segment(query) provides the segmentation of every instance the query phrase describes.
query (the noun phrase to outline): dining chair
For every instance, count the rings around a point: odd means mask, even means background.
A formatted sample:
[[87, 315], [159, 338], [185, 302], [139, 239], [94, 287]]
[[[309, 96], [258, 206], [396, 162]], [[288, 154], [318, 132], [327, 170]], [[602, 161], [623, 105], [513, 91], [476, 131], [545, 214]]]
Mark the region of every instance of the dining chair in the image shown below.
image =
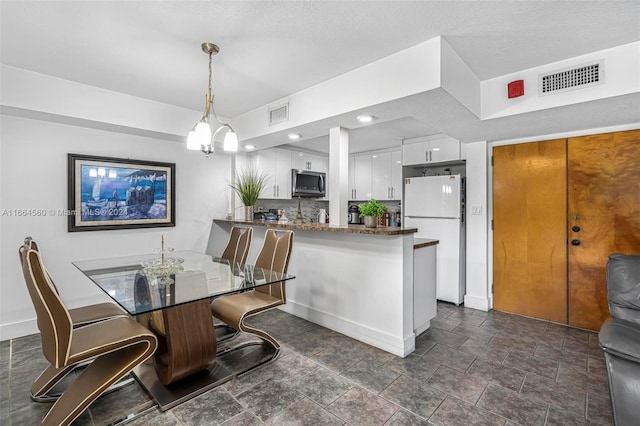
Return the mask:
[[157, 348], [157, 339], [151, 332], [129, 317], [114, 317], [75, 328], [68, 310], [53, 285], [42, 262], [40, 252], [31, 248], [31, 244], [25, 243], [19, 249], [19, 255], [27, 288], [36, 312], [44, 356], [51, 365], [40, 375], [33, 386], [37, 388], [44, 383], [50, 383], [52, 377], [59, 376], [59, 371], [92, 360], [74, 380], [70, 382], [60, 397], [56, 400], [42, 420], [42, 425], [69, 425], [94, 401], [114, 384], [151, 356]]
[[[280, 346], [277, 340], [267, 332], [249, 325], [244, 321], [248, 317], [286, 303], [285, 281], [281, 281], [273, 284], [257, 287], [253, 290], [217, 298], [211, 303], [211, 309], [213, 316], [221, 320], [236, 330], [255, 335], [272, 347], [274, 355], [238, 373], [244, 373], [274, 360], [279, 356]], [[274, 229], [268, 229], [265, 234], [264, 243], [255, 261], [254, 270], [261, 268], [283, 273], [287, 272], [293, 241], [294, 233], [290, 231], [282, 231], [280, 237]], [[225, 350], [220, 355], [249, 345], [256, 344], [256, 342], [247, 342]]]
[[[69, 308], [68, 310], [74, 327], [76, 327], [119, 316], [129, 316], [121, 307], [111, 302], [104, 302], [75, 308]], [[24, 243], [32, 249], [41, 253], [38, 243], [31, 237], [26, 237]], [[51, 276], [47, 270], [47, 275], [53, 288], [59, 296], [59, 292]]]
[[[114, 303], [106, 302], [68, 309], [69, 315], [74, 328], [116, 317], [128, 317], [127, 313], [121, 308]], [[34, 401], [41, 402], [52, 402], [60, 396], [48, 394], [54, 386], [66, 375], [79, 366], [74, 365], [63, 369], [56, 370], [57, 374], [51, 376], [49, 382], [41, 380], [37, 386], [35, 383], [31, 390], [31, 397]], [[29, 236], [24, 239], [24, 245], [31, 249], [40, 253], [40, 249], [38, 243], [31, 237]], [[51, 276], [45, 268], [45, 272], [54, 291], [59, 297], [59, 292]]]
[[229, 240], [221, 256], [222, 259], [224, 259], [242, 264], [246, 263], [246, 261], [252, 240], [253, 228], [249, 227], [243, 227], [233, 226], [231, 230]]

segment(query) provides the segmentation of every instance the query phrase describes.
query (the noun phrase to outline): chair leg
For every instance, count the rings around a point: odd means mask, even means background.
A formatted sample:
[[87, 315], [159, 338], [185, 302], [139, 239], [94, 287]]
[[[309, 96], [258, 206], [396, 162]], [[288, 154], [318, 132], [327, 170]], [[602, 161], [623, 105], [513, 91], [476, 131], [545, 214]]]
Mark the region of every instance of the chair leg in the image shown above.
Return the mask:
[[261, 339], [261, 342], [251, 341], [242, 343], [230, 348], [226, 349], [219, 354], [219, 356], [251, 346], [258, 345], [262, 345], [266, 344], [273, 352], [267, 357], [265, 357], [258, 362], [245, 369], [236, 372], [236, 376], [239, 377], [249, 373], [274, 361], [278, 358], [281, 346], [278, 341], [266, 332], [262, 330], [248, 326], [244, 322], [244, 318], [242, 318], [239, 327], [240, 331], [252, 334]]
[[48, 392], [66, 376], [81, 365], [76, 364], [60, 368], [50, 365], [43, 371], [33, 384], [31, 388], [31, 399], [36, 402], [51, 402], [53, 397], [54, 400], [58, 398], [49, 396]]
[[131, 345], [98, 357], [73, 381], [62, 395], [53, 405], [42, 421], [42, 425], [60, 425], [65, 426], [71, 423], [94, 401], [112, 385], [117, 382], [134, 368], [152, 355], [156, 347], [155, 341], [141, 340]]
[[219, 344], [235, 338], [241, 333], [232, 327], [226, 324], [217, 324], [214, 326], [216, 334], [216, 342]]

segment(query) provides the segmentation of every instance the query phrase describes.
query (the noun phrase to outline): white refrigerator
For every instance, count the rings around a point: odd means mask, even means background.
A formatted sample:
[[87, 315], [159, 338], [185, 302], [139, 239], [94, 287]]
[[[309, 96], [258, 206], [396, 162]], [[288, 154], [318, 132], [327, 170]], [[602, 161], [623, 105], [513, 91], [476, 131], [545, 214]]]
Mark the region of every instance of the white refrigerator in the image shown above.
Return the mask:
[[436, 276], [436, 299], [449, 302], [458, 305], [462, 303], [466, 291], [465, 274], [465, 247], [464, 200], [464, 179], [459, 175], [446, 175], [409, 178], [405, 178], [404, 195], [404, 227], [414, 227], [418, 229], [414, 237], [436, 239], [440, 241], [437, 247]]

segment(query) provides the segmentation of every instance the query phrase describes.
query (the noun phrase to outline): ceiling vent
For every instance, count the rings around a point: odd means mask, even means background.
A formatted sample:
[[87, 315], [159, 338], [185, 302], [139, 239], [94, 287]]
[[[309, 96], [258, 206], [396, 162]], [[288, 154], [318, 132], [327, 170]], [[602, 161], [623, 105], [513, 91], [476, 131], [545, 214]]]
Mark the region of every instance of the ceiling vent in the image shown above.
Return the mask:
[[288, 121], [289, 117], [289, 103], [287, 102], [286, 104], [280, 105], [276, 107], [270, 108], [268, 112], [268, 121], [269, 125], [272, 125]]
[[592, 63], [580, 65], [580, 66], [568, 68], [550, 73], [542, 74], [538, 76], [538, 87], [539, 95], [546, 95], [558, 93], [585, 88], [601, 84], [604, 82], [604, 60], [600, 60]]

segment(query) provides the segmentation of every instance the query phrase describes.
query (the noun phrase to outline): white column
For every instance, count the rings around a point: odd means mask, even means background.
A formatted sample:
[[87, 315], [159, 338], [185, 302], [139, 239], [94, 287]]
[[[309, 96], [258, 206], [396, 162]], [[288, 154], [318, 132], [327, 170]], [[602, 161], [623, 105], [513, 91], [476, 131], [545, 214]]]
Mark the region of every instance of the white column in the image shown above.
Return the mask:
[[490, 285], [488, 279], [488, 238], [490, 237], [488, 215], [487, 183], [490, 178], [488, 166], [489, 160], [486, 141], [466, 144], [467, 159], [466, 164], [466, 215], [467, 220], [466, 227], [466, 293], [464, 297], [464, 306], [487, 311], [491, 308], [491, 299]]
[[330, 225], [347, 225], [348, 207], [348, 169], [349, 139], [348, 130], [341, 127], [330, 128], [329, 135], [329, 193], [330, 197], [329, 206], [329, 213]]

